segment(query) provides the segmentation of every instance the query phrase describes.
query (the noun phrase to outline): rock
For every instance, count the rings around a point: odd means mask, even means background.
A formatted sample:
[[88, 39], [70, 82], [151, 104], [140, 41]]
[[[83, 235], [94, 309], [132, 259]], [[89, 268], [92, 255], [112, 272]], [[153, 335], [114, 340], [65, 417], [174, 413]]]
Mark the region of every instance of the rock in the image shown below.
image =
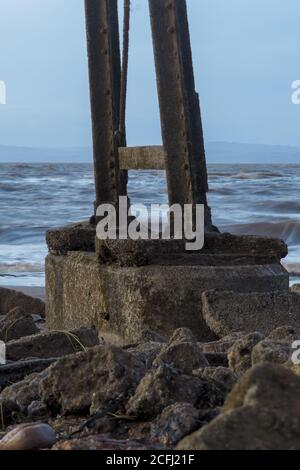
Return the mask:
[[229, 349], [228, 354], [229, 366], [232, 371], [237, 375], [241, 375], [249, 369], [252, 365], [252, 350], [254, 346], [264, 339], [264, 335], [258, 332], [254, 332], [247, 335], [236, 341], [233, 346]]
[[167, 344], [163, 346], [153, 363], [153, 367], [158, 367], [164, 364], [167, 364], [173, 367], [181, 370], [185, 373], [190, 374], [195, 369], [208, 366], [208, 361], [198, 347], [196, 338], [189, 328], [180, 328], [175, 331]]
[[283, 326], [278, 328], [271, 332], [269, 336], [255, 345], [252, 351], [252, 365], [254, 365], [265, 362], [270, 362], [279, 364], [283, 364], [290, 362], [294, 351], [293, 346], [294, 341], [299, 340], [300, 335], [296, 329], [290, 326]]
[[175, 330], [173, 334], [170, 338], [168, 343], [171, 344], [182, 342], [188, 342], [195, 343], [197, 342], [197, 338], [195, 336], [189, 328], [186, 328], [182, 327], [184, 328], [179, 328]]
[[56, 358], [50, 358], [48, 359], [35, 359], [11, 363], [1, 366], [0, 367], [0, 391], [12, 384], [22, 381], [25, 377], [33, 373], [37, 373], [41, 372], [47, 368], [57, 360]]
[[39, 385], [41, 381], [47, 374], [47, 369], [39, 374], [31, 374], [21, 381], [11, 385], [7, 387], [1, 392], [0, 397], [0, 404], [8, 402], [15, 404], [14, 408], [20, 410], [23, 414], [27, 415], [27, 410], [33, 401], [39, 400]]
[[16, 307], [7, 314], [0, 322], [0, 340], [6, 342], [24, 337], [36, 334], [40, 331], [35, 324], [30, 314], [26, 313], [22, 308]]
[[248, 333], [255, 331], [259, 331], [266, 335], [270, 334], [275, 328], [288, 324], [300, 331], [300, 318], [299, 314], [300, 302], [300, 294], [293, 292], [279, 292], [281, 291], [260, 293], [256, 292], [252, 293], [239, 293], [217, 290], [213, 290], [204, 292], [202, 297], [203, 305], [203, 315], [206, 322], [210, 329], [219, 337], [239, 331], [244, 331]]
[[60, 332], [50, 331], [36, 335], [23, 338], [9, 342], [6, 346], [6, 351], [7, 359], [15, 361], [30, 357], [43, 358], [49, 358], [65, 356], [99, 344], [99, 339], [96, 331], [92, 328], [83, 328], [70, 332], [64, 331]]
[[278, 364], [283, 364], [290, 360], [294, 351], [292, 347], [292, 341], [275, 340], [271, 340], [268, 338], [255, 345], [252, 351], [252, 365], [254, 365], [265, 362], [277, 363]]
[[[108, 435], [122, 434], [122, 431], [120, 432], [121, 427], [123, 423], [118, 420], [113, 416], [107, 413], [94, 421], [88, 426], [88, 430], [89, 434], [110, 434]], [[129, 429], [127, 425], [126, 430]], [[123, 426], [126, 426], [125, 422]], [[124, 436], [124, 431], [123, 434]]]
[[0, 450], [12, 451], [19, 450], [33, 450], [44, 449], [52, 447], [55, 443], [58, 440], [54, 431], [49, 425], [45, 424], [28, 423], [18, 426], [8, 433], [0, 442]]
[[149, 342], [162, 343], [166, 343], [167, 341], [167, 339], [158, 333], [151, 330], [145, 330], [141, 333], [140, 342], [143, 343]]
[[123, 451], [130, 451], [153, 450], [156, 446], [144, 444], [136, 441], [130, 440], [118, 440], [111, 438], [106, 435], [95, 435], [77, 439], [73, 439], [65, 441], [61, 441], [56, 444], [52, 448], [52, 450], [67, 451], [71, 451], [78, 450], [76, 451], [89, 450], [100, 450]]
[[12, 422], [12, 418], [15, 414], [19, 412], [19, 408], [17, 406], [14, 402], [6, 401], [2, 401], [0, 407], [1, 405], [1, 427], [2, 429], [6, 426]]
[[200, 427], [199, 411], [189, 403], [176, 403], [166, 408], [165, 408], [161, 414], [151, 425], [151, 429], [150, 434], [151, 440], [156, 441], [167, 447], [168, 446], [174, 446], [184, 437]]
[[36, 419], [44, 417], [48, 414], [48, 410], [46, 405], [44, 402], [37, 400], [36, 401], [32, 401], [30, 405], [28, 407], [27, 412], [30, 419]]
[[167, 364], [188, 374], [192, 373], [193, 370], [202, 367], [207, 367], [209, 364], [204, 354], [200, 351], [196, 342], [170, 342], [165, 346], [164, 346], [154, 361], [153, 364], [154, 367], [159, 367], [160, 365]]
[[87, 351], [62, 358], [51, 367], [47, 376], [40, 384], [40, 394], [42, 401], [46, 402], [50, 409], [61, 414], [79, 414], [88, 412], [95, 413], [107, 405], [116, 403], [117, 408], [134, 393], [136, 387], [145, 373], [145, 367], [143, 363], [131, 354], [115, 346], [103, 345], [91, 349]]
[[194, 371], [194, 375], [206, 379], [211, 379], [223, 385], [227, 392], [230, 392], [238, 380], [238, 376], [229, 369], [224, 367], [216, 367], [218, 368], [211, 367], [207, 367], [198, 371]]
[[158, 415], [167, 407], [177, 402], [189, 403], [199, 408], [208, 408], [222, 405], [225, 395], [225, 390], [214, 382], [183, 374], [177, 370], [167, 365], [162, 365], [159, 368], [149, 372], [140, 382], [134, 394], [130, 399], [127, 406], [127, 415], [139, 418], [150, 418]]
[[300, 337], [300, 333], [296, 329], [291, 326], [283, 326], [274, 330], [268, 335], [268, 339], [271, 340], [284, 340], [293, 342], [294, 341], [299, 339]]
[[217, 341], [213, 341], [206, 343], [198, 343], [198, 346], [203, 353], [226, 353], [235, 342], [242, 337], [245, 336], [245, 332], [236, 332], [224, 337], [221, 339]]
[[17, 291], [1, 287], [0, 288], [0, 314], [5, 315], [13, 309], [17, 307], [21, 307], [26, 313], [45, 315], [45, 303], [40, 299], [29, 296]]
[[229, 396], [224, 406], [223, 412], [215, 419], [211, 423], [182, 440], [176, 447], [181, 450], [300, 450], [300, 406], [299, 402], [300, 386], [300, 378], [292, 372], [281, 366], [270, 364], [260, 364], [247, 372], [240, 380]]
[[146, 342], [148, 343], [139, 344], [138, 346], [125, 349], [130, 353], [132, 354], [136, 357], [141, 361], [142, 361], [146, 368], [146, 369], [150, 369], [154, 360], [158, 355], [162, 349], [163, 345], [162, 343], [152, 342]]

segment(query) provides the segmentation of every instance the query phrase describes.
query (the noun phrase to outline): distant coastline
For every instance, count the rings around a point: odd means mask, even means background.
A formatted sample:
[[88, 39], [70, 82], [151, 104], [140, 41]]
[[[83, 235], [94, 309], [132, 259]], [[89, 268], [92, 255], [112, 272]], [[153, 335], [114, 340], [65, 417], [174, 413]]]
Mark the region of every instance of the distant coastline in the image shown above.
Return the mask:
[[[258, 164], [300, 164], [300, 148], [289, 146], [281, 146], [224, 142], [208, 142], [206, 145], [207, 163], [212, 164], [249, 164], [253, 163]], [[7, 146], [0, 145], [0, 163], [92, 163], [92, 149], [87, 147], [77, 148], [43, 148]]]

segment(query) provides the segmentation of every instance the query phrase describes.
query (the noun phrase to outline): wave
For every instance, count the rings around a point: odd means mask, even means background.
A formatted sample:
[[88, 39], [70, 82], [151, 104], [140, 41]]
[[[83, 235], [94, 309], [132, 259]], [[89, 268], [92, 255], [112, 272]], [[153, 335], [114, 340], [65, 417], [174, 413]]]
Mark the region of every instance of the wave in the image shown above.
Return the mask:
[[232, 172], [225, 171], [223, 172], [209, 172], [209, 180], [219, 179], [223, 178], [228, 180], [229, 179], [256, 180], [266, 179], [281, 178], [285, 176], [283, 172], [277, 172], [271, 171], [265, 170], [267, 171], [261, 171], [257, 172], [253, 171], [246, 172], [248, 171]]
[[290, 200], [285, 200], [281, 201], [266, 201], [261, 202], [261, 205], [265, 205], [267, 207], [277, 211], [293, 212], [297, 212], [300, 213], [300, 201]]
[[0, 263], [0, 275], [4, 275], [17, 272], [23, 273], [28, 272], [36, 273], [40, 273], [44, 272], [44, 266], [43, 264], [35, 263]]
[[278, 238], [283, 240], [289, 245], [296, 245], [300, 244], [300, 220], [290, 220], [276, 223], [266, 222], [259, 222], [247, 224], [238, 224], [222, 227], [227, 231], [239, 235], [249, 235], [266, 236], [274, 238]]
[[241, 179], [256, 179], [275, 178], [279, 178], [283, 177], [283, 174], [279, 172], [248, 172], [250, 173], [245, 172], [241, 172], [237, 174], [231, 176], [232, 178]]

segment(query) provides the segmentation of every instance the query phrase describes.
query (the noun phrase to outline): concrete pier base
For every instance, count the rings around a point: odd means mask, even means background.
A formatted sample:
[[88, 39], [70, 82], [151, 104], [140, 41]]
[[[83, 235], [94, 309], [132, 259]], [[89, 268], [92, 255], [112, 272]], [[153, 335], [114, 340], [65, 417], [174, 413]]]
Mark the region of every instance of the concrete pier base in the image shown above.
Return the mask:
[[289, 281], [288, 274], [278, 261], [262, 264], [244, 263], [240, 265], [229, 261], [227, 265], [212, 262], [212, 257], [209, 258], [211, 265], [187, 263], [182, 259], [178, 260], [178, 264], [157, 263], [139, 266], [121, 266], [116, 262], [103, 264], [95, 252], [71, 251], [64, 254], [49, 254], [46, 260], [46, 290], [47, 304], [46, 313], [48, 329], [72, 329], [85, 325], [95, 325], [101, 335], [118, 344], [127, 344], [137, 342], [143, 331], [149, 329], [168, 337], [177, 327], [190, 327], [201, 341], [215, 340], [215, 336], [208, 328], [202, 317], [201, 295], [203, 291], [217, 288], [241, 292], [288, 291]]

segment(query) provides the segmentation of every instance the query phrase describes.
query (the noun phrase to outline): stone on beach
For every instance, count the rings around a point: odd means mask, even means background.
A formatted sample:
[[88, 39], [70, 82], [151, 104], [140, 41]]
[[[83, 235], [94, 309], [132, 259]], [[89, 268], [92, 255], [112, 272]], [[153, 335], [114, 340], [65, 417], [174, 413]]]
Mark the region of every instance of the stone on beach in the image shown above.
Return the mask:
[[227, 353], [228, 351], [235, 342], [242, 337], [245, 336], [245, 332], [236, 332], [224, 337], [217, 341], [213, 341], [206, 343], [198, 343], [198, 346], [203, 353], [223, 353], [221, 352]]
[[128, 352], [132, 354], [144, 363], [146, 369], [151, 369], [152, 367], [153, 362], [155, 359], [159, 354], [163, 347], [162, 343], [153, 342], [151, 341], [146, 343], [142, 343], [134, 347], [131, 347], [127, 349], [127, 353]]
[[54, 362], [56, 361], [56, 358], [49, 358], [47, 359], [33, 359], [23, 360], [15, 362], [0, 366], [0, 391], [4, 388], [8, 386], [21, 381], [29, 375], [33, 373], [37, 373], [41, 372], [50, 366]]
[[289, 361], [293, 353], [292, 342], [288, 340], [273, 340], [268, 338], [256, 344], [252, 351], [252, 364], [253, 366], [260, 363], [269, 362], [283, 365]]
[[16, 427], [0, 440], [0, 450], [9, 451], [13, 451], [17, 450], [20, 451], [44, 449], [52, 447], [56, 443], [57, 439], [56, 435], [53, 429], [47, 424], [31, 423], [26, 423], [28, 424], [23, 424]]
[[229, 350], [228, 353], [229, 366], [232, 371], [237, 375], [241, 375], [247, 371], [252, 365], [252, 350], [258, 343], [264, 339], [264, 335], [258, 332], [254, 332], [246, 335], [237, 340]]
[[298, 330], [300, 330], [300, 318], [299, 314], [300, 304], [300, 294], [293, 292], [271, 292], [259, 293], [255, 292], [251, 293], [238, 293], [227, 291], [213, 290], [204, 292], [202, 297], [203, 303], [203, 315], [208, 326], [217, 336], [222, 337], [231, 333], [241, 331], [248, 333], [255, 331], [259, 331], [264, 334], [267, 335], [277, 328], [288, 324]]
[[158, 368], [151, 371], [141, 380], [134, 394], [130, 399], [127, 406], [127, 415], [139, 418], [150, 418], [158, 415], [167, 407], [177, 402], [189, 403], [200, 409], [207, 408], [211, 408], [222, 405], [226, 394], [223, 387], [215, 382], [207, 379], [201, 379], [194, 376], [183, 374], [182, 372], [167, 365], [163, 365]]
[[14, 309], [7, 313], [5, 317], [0, 321], [0, 340], [6, 342], [19, 339], [25, 336], [30, 336], [40, 332], [32, 318], [31, 314], [27, 313], [20, 307], [15, 307]]
[[199, 410], [189, 403], [176, 403], [166, 408], [162, 412], [151, 425], [150, 436], [151, 436], [151, 440], [160, 442], [163, 446], [171, 446], [175, 445], [184, 437], [200, 427], [201, 422]]
[[41, 373], [37, 373], [29, 375], [21, 381], [11, 385], [7, 387], [1, 392], [0, 397], [0, 405], [10, 403], [10, 407], [14, 403], [13, 410], [18, 410], [26, 416], [28, 408], [32, 402], [39, 400], [39, 385], [41, 381], [47, 374], [47, 369]]
[[260, 363], [267, 362], [275, 363], [283, 365], [290, 361], [294, 350], [293, 347], [293, 342], [299, 338], [297, 331], [293, 327], [287, 326], [283, 326], [274, 330], [266, 337], [258, 332], [250, 333], [237, 340], [228, 352], [229, 366], [232, 371], [238, 375], [241, 375], [253, 366]]
[[181, 450], [300, 450], [300, 406], [299, 402], [300, 386], [300, 377], [282, 366], [271, 364], [261, 364], [251, 369], [242, 377], [229, 396], [220, 415], [204, 427], [182, 440], [176, 447]]
[[45, 311], [45, 303], [41, 299], [30, 296], [18, 291], [1, 287], [0, 288], [0, 315], [5, 315], [13, 309], [17, 307], [21, 307], [26, 313], [43, 315], [44, 317]]
[[228, 368], [224, 367], [205, 367], [207, 368], [197, 370], [193, 372], [193, 375], [207, 379], [211, 379], [223, 385], [227, 392], [230, 392], [237, 381], [238, 380], [238, 376]]
[[144, 364], [133, 355], [115, 346], [103, 345], [91, 349], [86, 352], [79, 353], [62, 358], [50, 367], [46, 378], [41, 381], [40, 388], [40, 395], [42, 400], [47, 403], [48, 407], [63, 414], [72, 413], [76, 414], [94, 413], [109, 405], [121, 407], [123, 402], [128, 400], [129, 396], [134, 393], [136, 387], [146, 372]]
[[65, 331], [50, 331], [31, 336], [25, 337], [18, 340], [10, 341], [6, 346], [6, 354], [8, 360], [16, 361], [27, 358], [51, 358], [65, 356], [99, 344], [99, 339], [96, 331], [92, 328], [82, 328], [71, 332]]
[[159, 367], [160, 365], [167, 364], [181, 370], [185, 373], [189, 374], [195, 369], [202, 367], [207, 367], [209, 364], [206, 358], [198, 346], [197, 341], [190, 330], [181, 328], [175, 331], [169, 342], [163, 347], [153, 363], [153, 367]]
[[186, 373], [192, 373], [193, 370], [202, 367], [207, 367], [209, 364], [205, 356], [199, 349], [196, 343], [181, 342], [183, 343], [172, 343], [164, 347], [156, 358], [153, 363], [154, 366], [157, 367], [163, 364], [168, 364]]
[[143, 342], [147, 342], [166, 343], [167, 341], [167, 339], [158, 333], [148, 329], [143, 331], [142, 332], [140, 336], [140, 341]]

